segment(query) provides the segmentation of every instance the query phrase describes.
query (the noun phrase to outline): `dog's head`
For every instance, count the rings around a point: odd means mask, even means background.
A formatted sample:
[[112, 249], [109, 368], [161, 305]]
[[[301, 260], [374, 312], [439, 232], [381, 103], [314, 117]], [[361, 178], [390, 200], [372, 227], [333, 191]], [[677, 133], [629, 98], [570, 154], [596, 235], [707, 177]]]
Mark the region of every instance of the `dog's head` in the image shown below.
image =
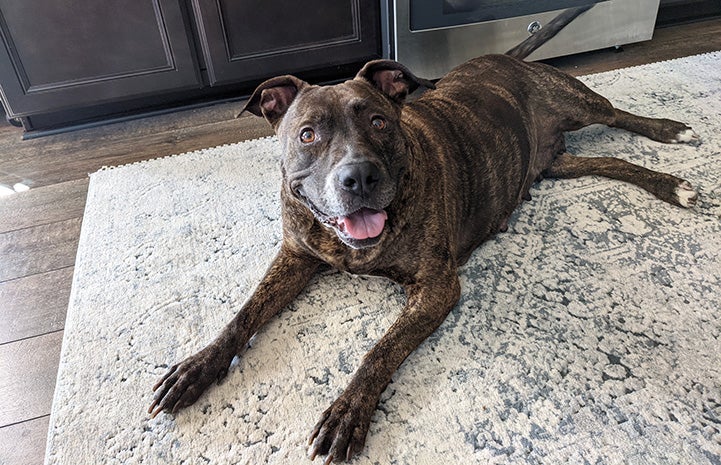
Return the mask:
[[389, 60], [377, 60], [367, 63], [353, 80], [330, 86], [313, 86], [293, 76], [280, 76], [264, 82], [256, 89], [243, 110], [265, 118], [273, 127], [283, 147], [282, 170], [289, 192], [312, 212], [316, 219], [327, 227], [333, 229], [344, 243], [354, 248], [371, 247], [379, 242], [390, 221], [387, 210], [395, 198], [401, 178], [407, 167], [407, 148], [401, 125], [401, 106], [406, 96], [420, 86], [433, 87], [433, 83], [416, 77], [400, 64]]

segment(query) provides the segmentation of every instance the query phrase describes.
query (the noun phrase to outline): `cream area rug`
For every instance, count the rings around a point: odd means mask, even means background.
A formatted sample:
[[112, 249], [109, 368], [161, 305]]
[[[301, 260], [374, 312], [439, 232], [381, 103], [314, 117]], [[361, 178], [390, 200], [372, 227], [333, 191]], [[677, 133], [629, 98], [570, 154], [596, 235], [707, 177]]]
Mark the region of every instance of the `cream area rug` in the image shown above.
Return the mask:
[[[464, 292], [460, 302], [440, 328], [406, 360], [383, 395], [372, 421], [365, 448], [354, 464], [721, 464], [721, 52], [588, 76], [582, 79], [620, 108], [644, 115], [682, 120], [693, 126], [703, 139], [702, 146], [664, 145], [623, 131], [594, 126], [569, 136], [569, 152], [587, 156], [615, 156], [686, 178], [700, 190], [700, 203], [691, 211], [667, 205], [634, 186], [598, 178], [541, 182], [511, 219], [509, 231], [485, 243], [459, 272]], [[330, 272], [316, 276], [298, 299], [254, 337], [249, 348], [235, 361], [224, 383], [209, 390], [195, 405], [174, 416], [163, 414], [151, 420], [146, 411], [152, 399], [151, 387], [169, 366], [200, 349], [232, 318], [262, 276], [281, 241], [279, 210], [279, 142], [270, 137], [97, 172], [92, 175], [76, 266], [47, 445], [46, 464], [307, 464], [306, 440], [320, 414], [340, 394], [365, 353], [397, 317], [406, 299], [401, 288], [385, 280]]]

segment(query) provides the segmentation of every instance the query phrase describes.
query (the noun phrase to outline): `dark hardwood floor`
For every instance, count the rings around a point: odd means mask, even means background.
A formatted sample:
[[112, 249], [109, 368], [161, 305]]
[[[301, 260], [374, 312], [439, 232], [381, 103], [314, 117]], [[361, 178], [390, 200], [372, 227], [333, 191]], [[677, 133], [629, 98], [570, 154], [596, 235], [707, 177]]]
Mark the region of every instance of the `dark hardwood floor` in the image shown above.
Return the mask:
[[[270, 131], [265, 122], [255, 117], [234, 118], [241, 105], [224, 103], [211, 106], [22, 142], [20, 129], [0, 123], [0, 184], [12, 186], [19, 182], [31, 187], [28, 191], [0, 198], [0, 465], [36, 465], [44, 462], [45, 443], [77, 247], [88, 185], [87, 174], [105, 166], [124, 164], [269, 135]], [[623, 51], [605, 50], [549, 61], [572, 75], [588, 74], [706, 52], [721, 50], [721, 18], [657, 30], [653, 41], [625, 46]]]

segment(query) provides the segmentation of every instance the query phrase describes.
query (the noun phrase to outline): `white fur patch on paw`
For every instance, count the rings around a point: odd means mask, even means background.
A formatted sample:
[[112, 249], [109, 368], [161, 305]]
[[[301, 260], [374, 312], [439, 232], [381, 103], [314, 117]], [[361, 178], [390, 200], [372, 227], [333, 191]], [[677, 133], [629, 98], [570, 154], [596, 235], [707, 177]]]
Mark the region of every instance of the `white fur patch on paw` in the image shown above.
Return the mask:
[[680, 205], [686, 208], [693, 207], [696, 203], [698, 198], [698, 194], [693, 188], [687, 181], [683, 181], [682, 183], [677, 186], [674, 192]]
[[673, 142], [676, 143], [685, 143], [696, 144], [700, 143], [700, 136], [694, 131], [690, 128], [688, 128], [678, 133], [675, 138]]

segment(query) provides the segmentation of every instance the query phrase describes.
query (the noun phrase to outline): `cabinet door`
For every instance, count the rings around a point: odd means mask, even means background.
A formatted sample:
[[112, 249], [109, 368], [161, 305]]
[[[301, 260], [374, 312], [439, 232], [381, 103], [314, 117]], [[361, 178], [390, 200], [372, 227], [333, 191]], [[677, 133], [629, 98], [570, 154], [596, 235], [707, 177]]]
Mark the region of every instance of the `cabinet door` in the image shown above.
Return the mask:
[[214, 85], [262, 79], [270, 76], [292, 72], [297, 73], [304, 71], [357, 62], [379, 57], [381, 48], [380, 0], [310, 0], [298, 1], [276, 0], [192, 0], [210, 84]]
[[10, 117], [18, 117], [104, 103], [150, 94], [201, 86], [201, 80], [179, 0], [20, 0], [0, 0], [0, 89]]

